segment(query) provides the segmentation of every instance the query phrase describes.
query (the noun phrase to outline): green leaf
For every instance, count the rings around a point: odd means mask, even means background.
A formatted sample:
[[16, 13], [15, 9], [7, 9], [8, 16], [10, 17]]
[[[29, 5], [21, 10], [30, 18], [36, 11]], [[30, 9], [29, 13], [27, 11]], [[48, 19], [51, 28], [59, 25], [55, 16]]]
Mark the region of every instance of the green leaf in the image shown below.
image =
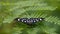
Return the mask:
[[[59, 26], [60, 28], [60, 1], [58, 0], [0, 0], [0, 34], [60, 34], [59, 31], [60, 33], [59, 29], [60, 30]], [[28, 25], [20, 22], [15, 21], [14, 19], [17, 18], [19, 17], [20, 18], [42, 18], [40, 17], [45, 18], [44, 21], [40, 22], [37, 22], [35, 25], [31, 26]]]

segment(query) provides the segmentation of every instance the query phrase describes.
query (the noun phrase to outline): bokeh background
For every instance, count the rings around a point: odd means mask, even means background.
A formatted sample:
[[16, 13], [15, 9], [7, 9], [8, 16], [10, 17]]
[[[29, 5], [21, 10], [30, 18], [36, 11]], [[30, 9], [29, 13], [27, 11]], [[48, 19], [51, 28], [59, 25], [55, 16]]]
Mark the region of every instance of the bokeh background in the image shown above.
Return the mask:
[[[0, 0], [0, 34], [60, 34], [60, 0]], [[32, 26], [32, 27], [23, 23], [15, 21], [14, 19], [17, 18], [19, 17], [20, 18], [42, 18], [40, 17], [45, 18], [44, 21], [40, 22], [37, 22], [36, 25]]]

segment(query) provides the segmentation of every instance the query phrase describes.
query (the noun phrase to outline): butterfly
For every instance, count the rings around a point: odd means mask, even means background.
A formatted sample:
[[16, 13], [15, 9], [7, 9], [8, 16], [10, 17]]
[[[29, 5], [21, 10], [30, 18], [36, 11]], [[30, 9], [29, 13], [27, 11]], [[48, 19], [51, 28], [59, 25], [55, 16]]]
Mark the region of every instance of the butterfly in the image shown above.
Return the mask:
[[28, 24], [35, 24], [37, 22], [43, 21], [45, 19], [43, 18], [16, 18], [15, 20], [19, 21], [17, 22], [22, 22]]

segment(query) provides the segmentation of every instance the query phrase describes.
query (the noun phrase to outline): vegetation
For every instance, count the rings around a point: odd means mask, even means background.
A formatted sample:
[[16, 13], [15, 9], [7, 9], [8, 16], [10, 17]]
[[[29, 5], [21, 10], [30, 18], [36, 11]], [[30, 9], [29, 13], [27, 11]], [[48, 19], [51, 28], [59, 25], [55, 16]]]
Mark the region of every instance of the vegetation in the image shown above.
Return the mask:
[[[0, 34], [60, 34], [60, 0], [0, 0]], [[41, 18], [39, 17], [45, 18], [44, 21], [36, 23], [37, 24], [32, 27], [23, 23], [15, 21], [14, 19], [19, 17], [20, 18]]]

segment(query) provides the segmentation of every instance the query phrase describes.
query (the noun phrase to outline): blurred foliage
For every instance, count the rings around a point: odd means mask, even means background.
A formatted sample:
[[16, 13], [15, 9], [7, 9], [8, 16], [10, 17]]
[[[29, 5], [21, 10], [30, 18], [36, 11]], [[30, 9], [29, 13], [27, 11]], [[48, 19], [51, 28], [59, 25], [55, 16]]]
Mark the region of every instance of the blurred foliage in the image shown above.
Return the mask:
[[[0, 34], [60, 34], [60, 0], [0, 0]], [[36, 23], [36, 25], [30, 26], [20, 22], [15, 21], [14, 19], [19, 17], [22, 18], [41, 18], [39, 17], [45, 18], [44, 21]]]

